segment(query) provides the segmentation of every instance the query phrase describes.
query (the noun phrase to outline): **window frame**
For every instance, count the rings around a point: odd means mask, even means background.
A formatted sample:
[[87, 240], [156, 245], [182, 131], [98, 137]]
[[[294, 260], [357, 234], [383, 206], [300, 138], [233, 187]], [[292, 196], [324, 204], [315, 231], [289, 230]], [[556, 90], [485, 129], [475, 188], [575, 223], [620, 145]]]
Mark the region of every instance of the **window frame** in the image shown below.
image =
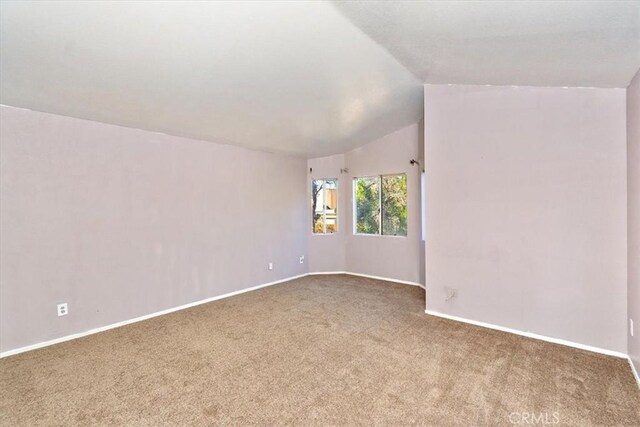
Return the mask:
[[[353, 177], [352, 182], [352, 212], [353, 224], [352, 232], [354, 236], [369, 236], [382, 237], [403, 238], [407, 238], [409, 229], [408, 218], [407, 219], [407, 235], [389, 234], [382, 234], [382, 228], [383, 224], [382, 211], [383, 207], [382, 202], [382, 178], [388, 176], [399, 176], [403, 175], [407, 181], [407, 188], [408, 186], [408, 177], [406, 172], [401, 172], [399, 173], [393, 173], [374, 175], [366, 175]], [[379, 206], [378, 211], [378, 233], [363, 233], [357, 232], [357, 210], [356, 187], [356, 181], [359, 179], [366, 179], [377, 178], [379, 183], [378, 206]], [[408, 216], [408, 187], [407, 189], [407, 218]]]
[[312, 236], [329, 236], [338, 234], [340, 231], [338, 207], [339, 207], [339, 182], [338, 178], [311, 178], [311, 192], [313, 192], [313, 183], [316, 181], [324, 181], [322, 192], [323, 194], [322, 198], [325, 202], [325, 192], [327, 191], [326, 182], [331, 181], [335, 182], [336, 198], [335, 218], [336, 232], [327, 232], [327, 224], [326, 219], [327, 211], [326, 206], [323, 210], [322, 216], [323, 220], [323, 232], [315, 232], [315, 222], [314, 220], [315, 212], [313, 208], [313, 194], [311, 200], [312, 226]]

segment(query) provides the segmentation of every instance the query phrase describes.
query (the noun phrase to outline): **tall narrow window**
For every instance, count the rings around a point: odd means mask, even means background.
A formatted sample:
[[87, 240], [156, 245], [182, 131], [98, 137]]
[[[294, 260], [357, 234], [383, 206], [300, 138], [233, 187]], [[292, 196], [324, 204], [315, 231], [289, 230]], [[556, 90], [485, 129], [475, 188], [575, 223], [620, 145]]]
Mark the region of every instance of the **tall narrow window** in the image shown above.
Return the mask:
[[338, 232], [337, 223], [337, 210], [338, 206], [337, 189], [337, 179], [318, 179], [312, 181], [312, 229], [314, 234], [329, 234]]
[[407, 183], [405, 173], [395, 175], [386, 175], [371, 177], [354, 178], [354, 211], [356, 220], [354, 230], [356, 234], [390, 235], [397, 236], [407, 236]]

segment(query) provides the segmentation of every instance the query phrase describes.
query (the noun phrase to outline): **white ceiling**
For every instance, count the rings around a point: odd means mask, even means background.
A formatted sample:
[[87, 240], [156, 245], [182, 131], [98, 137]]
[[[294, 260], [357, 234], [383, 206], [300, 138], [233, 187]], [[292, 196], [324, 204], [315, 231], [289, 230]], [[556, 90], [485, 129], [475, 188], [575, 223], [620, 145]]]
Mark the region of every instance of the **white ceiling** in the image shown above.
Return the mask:
[[419, 120], [422, 115], [422, 83], [625, 87], [640, 65], [640, 1], [566, 2], [469, 1], [415, 2], [382, 1], [374, 2], [194, 2], [118, 1], [57, 2], [1, 1], [0, 6], [0, 103], [9, 105], [177, 135], [311, 157], [343, 152]]
[[0, 7], [0, 100], [2, 104], [195, 138], [311, 157], [343, 152], [419, 120], [422, 114], [422, 83], [387, 52], [354, 26], [328, 2], [52, 2], [3, 2]]
[[640, 0], [630, 1], [360, 1], [336, 2], [336, 6], [355, 24], [392, 54], [418, 77], [428, 83], [601, 87], [626, 87], [640, 66]]

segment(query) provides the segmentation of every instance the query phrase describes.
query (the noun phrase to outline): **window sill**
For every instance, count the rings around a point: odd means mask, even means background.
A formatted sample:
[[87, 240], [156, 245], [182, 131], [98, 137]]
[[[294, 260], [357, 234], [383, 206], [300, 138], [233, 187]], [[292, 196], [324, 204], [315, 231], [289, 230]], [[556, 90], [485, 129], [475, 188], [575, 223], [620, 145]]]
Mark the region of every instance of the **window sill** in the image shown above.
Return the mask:
[[373, 237], [395, 238], [403, 238], [401, 239], [407, 238], [407, 236], [401, 235], [387, 235], [373, 234], [357, 233], [353, 233], [353, 236]]

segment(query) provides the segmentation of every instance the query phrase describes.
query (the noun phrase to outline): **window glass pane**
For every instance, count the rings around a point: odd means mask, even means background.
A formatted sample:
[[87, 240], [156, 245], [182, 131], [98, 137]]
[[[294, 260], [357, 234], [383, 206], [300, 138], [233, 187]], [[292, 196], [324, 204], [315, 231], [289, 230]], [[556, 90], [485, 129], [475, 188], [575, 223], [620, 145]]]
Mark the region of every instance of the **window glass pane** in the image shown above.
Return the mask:
[[407, 236], [407, 204], [406, 175], [390, 175], [382, 177], [382, 235], [390, 235]]
[[333, 233], [337, 232], [337, 211], [338, 207], [337, 188], [337, 180], [326, 180], [325, 183], [324, 196], [323, 200], [325, 211], [325, 215], [326, 233]]
[[323, 209], [324, 201], [324, 180], [312, 180], [312, 227], [313, 233], [324, 233], [324, 207]]
[[356, 221], [356, 233], [367, 234], [379, 234], [380, 230], [379, 216], [380, 210], [380, 177], [366, 177], [364, 178], [355, 178], [355, 185]]
[[338, 206], [337, 187], [337, 179], [312, 180], [312, 232], [318, 234], [333, 233], [337, 232], [337, 210]]

